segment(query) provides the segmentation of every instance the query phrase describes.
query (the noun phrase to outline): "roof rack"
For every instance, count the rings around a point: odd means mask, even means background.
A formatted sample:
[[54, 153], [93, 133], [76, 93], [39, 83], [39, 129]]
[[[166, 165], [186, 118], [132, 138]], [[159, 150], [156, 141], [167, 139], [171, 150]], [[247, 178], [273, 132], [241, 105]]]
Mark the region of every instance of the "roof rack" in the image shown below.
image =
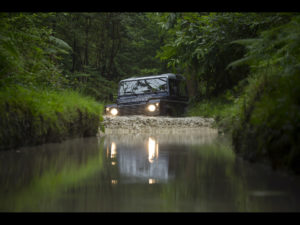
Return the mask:
[[125, 79], [121, 80], [120, 82], [126, 81], [137, 80], [144, 79], [159, 78], [166, 78], [181, 79], [186, 79], [182, 76], [177, 74], [169, 73], [165, 73], [167, 74], [156, 75], [152, 75], [140, 77], [132, 77]]

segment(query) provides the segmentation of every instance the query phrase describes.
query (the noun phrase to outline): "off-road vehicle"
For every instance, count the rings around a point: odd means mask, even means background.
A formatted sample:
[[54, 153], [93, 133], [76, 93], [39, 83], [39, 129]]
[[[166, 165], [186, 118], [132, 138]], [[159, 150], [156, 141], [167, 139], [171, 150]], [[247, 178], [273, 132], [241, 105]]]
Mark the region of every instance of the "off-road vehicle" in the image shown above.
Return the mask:
[[114, 116], [121, 115], [119, 116], [128, 115], [141, 115], [156, 116], [160, 115], [171, 116], [180, 116], [184, 114], [188, 101], [186, 82], [183, 76], [170, 73], [166, 74], [124, 79], [119, 82], [118, 95], [116, 104], [106, 105], [105, 108], [105, 114]]

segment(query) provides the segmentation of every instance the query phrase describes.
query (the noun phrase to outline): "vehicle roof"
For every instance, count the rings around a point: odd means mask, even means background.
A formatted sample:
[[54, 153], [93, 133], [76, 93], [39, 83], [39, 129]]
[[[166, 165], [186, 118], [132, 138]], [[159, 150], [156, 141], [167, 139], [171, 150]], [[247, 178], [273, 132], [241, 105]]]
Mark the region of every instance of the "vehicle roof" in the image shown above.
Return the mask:
[[182, 76], [177, 74], [169, 73], [165, 73], [167, 74], [155, 75], [140, 77], [133, 77], [121, 80], [120, 82], [126, 81], [139, 80], [144, 79], [159, 78], [166, 78], [181, 79], [186, 79]]

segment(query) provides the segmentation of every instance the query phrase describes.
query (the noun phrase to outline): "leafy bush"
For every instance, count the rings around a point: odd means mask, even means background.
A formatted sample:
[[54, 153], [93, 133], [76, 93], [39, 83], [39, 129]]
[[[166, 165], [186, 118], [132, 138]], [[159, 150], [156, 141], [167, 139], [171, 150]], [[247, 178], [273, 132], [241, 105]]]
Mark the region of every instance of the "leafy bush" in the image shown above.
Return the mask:
[[246, 40], [240, 40], [236, 42], [247, 46], [248, 50], [246, 57], [238, 62], [232, 64], [237, 65], [242, 62], [250, 64], [252, 71], [252, 76], [248, 79], [249, 85], [246, 89], [241, 99], [242, 105], [240, 109], [240, 122], [236, 123], [233, 133], [233, 141], [236, 152], [241, 154], [246, 158], [254, 161], [261, 160], [269, 160], [274, 168], [286, 168], [300, 174], [300, 161], [299, 134], [300, 128], [299, 124], [300, 118], [300, 69], [299, 65], [300, 53], [300, 16], [293, 16], [290, 22], [264, 31], [258, 39]]
[[62, 85], [64, 81], [61, 71], [57, 65], [57, 61], [62, 54], [66, 54], [72, 49], [64, 41], [54, 37], [52, 32], [49, 28], [42, 26], [42, 19], [50, 15], [45, 14], [18, 13], [0, 13], [0, 66], [1, 70], [0, 81], [0, 87], [12, 83], [17, 84], [21, 84], [29, 86], [46, 86], [56, 88]]
[[[0, 149], [6, 149], [29, 145], [62, 140], [68, 137], [81, 136], [91, 136], [97, 133], [102, 117], [102, 104], [96, 102], [93, 98], [84, 96], [73, 90], [68, 89], [73, 86], [69, 79], [62, 74], [63, 70], [60, 63], [63, 55], [69, 54], [73, 49], [64, 41], [56, 37], [53, 31], [45, 22], [47, 18], [54, 15], [51, 13], [0, 13], [0, 130]], [[86, 90], [88, 86], [81, 85], [86, 89], [80, 92], [86, 94], [91, 94]]]
[[215, 119], [216, 123], [215, 125], [223, 132], [231, 132], [234, 123], [239, 119], [238, 114], [239, 110], [237, 100], [229, 100], [225, 96], [221, 97], [203, 100], [199, 102], [195, 103], [191, 106], [189, 107], [187, 115], [189, 116], [193, 116], [210, 117]]

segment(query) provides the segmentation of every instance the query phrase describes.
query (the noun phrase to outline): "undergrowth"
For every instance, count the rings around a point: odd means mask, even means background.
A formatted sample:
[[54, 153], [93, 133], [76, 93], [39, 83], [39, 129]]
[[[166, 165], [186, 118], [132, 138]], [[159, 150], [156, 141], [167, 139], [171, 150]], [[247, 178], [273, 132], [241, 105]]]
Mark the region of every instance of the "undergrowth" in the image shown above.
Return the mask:
[[237, 100], [233, 100], [231, 99], [229, 100], [223, 97], [219, 98], [205, 99], [199, 102], [193, 104], [189, 107], [187, 115], [190, 116], [197, 116], [213, 118], [215, 119], [215, 123], [214, 126], [218, 127], [219, 130], [225, 132], [230, 132], [232, 128], [232, 124], [237, 120], [239, 119], [238, 116], [238, 105]]
[[300, 79], [299, 72], [288, 76], [284, 76], [277, 74], [265, 75], [258, 77], [252, 79], [248, 88], [245, 92], [244, 100], [245, 104], [241, 111], [240, 122], [235, 124], [232, 135], [233, 139], [233, 145], [236, 152], [251, 161], [263, 161], [268, 160], [274, 169], [278, 168], [292, 170], [297, 173], [300, 173], [300, 150], [299, 146], [300, 120]]
[[82, 137], [95, 135], [97, 132], [102, 119], [101, 113], [104, 106], [97, 102], [92, 98], [87, 96], [83, 96], [76, 92], [71, 90], [57, 91], [46, 89], [36, 89], [13, 85], [15, 86], [3, 87], [0, 90], [0, 150], [5, 149], [14, 148], [26, 145], [30, 145], [63, 140], [69, 137]]

